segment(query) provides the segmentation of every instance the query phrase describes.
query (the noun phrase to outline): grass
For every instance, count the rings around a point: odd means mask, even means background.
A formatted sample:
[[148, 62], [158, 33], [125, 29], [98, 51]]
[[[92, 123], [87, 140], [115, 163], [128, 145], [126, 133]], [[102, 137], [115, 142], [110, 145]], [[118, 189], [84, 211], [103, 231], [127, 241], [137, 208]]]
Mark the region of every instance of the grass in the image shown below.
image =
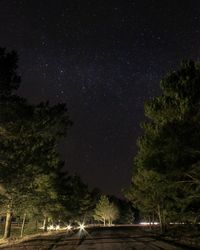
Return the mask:
[[[37, 228], [36, 230], [36, 227], [32, 222], [26, 224], [24, 230], [23, 237], [28, 236], [34, 235], [40, 233], [40, 234], [44, 232], [43, 231]], [[13, 223], [12, 222], [11, 232], [11, 236], [9, 240], [13, 240], [20, 239], [21, 237], [21, 224]], [[4, 223], [0, 223], [0, 238], [3, 238], [4, 233], [4, 229], [5, 225]], [[0, 243], [5, 240], [3, 240], [1, 239]]]
[[172, 240], [172, 241], [181, 243], [187, 245], [198, 247], [200, 247], [200, 225], [184, 224], [186, 225], [170, 225], [166, 232], [161, 234], [159, 230], [159, 227], [157, 226], [152, 227], [152, 229], [151, 231], [149, 227], [144, 228], [145, 231], [153, 232], [154, 233], [160, 237], [161, 239], [168, 240]]

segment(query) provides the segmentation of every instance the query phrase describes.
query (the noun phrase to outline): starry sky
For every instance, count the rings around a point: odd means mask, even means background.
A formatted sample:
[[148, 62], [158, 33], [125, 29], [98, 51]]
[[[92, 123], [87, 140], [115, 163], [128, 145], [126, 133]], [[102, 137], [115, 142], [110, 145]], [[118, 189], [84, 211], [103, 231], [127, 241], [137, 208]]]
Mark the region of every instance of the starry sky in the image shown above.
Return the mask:
[[26, 97], [33, 103], [48, 100], [53, 104], [65, 101], [74, 124], [70, 130], [66, 139], [61, 142], [60, 149], [61, 154], [66, 163], [65, 169], [70, 173], [77, 173], [91, 187], [97, 187], [107, 194], [121, 195], [121, 189], [129, 185], [134, 156], [137, 152], [136, 139], [142, 132], [139, 125], [144, 119], [143, 103], [159, 93], [159, 81], [162, 76], [171, 69], [176, 69], [181, 60], [189, 58], [197, 60], [200, 54], [200, 0], [195, 0], [101, 0], [0, 0], [0, 45], [9, 49], [15, 49], [19, 55], [19, 71], [22, 76], [22, 82], [19, 94]]

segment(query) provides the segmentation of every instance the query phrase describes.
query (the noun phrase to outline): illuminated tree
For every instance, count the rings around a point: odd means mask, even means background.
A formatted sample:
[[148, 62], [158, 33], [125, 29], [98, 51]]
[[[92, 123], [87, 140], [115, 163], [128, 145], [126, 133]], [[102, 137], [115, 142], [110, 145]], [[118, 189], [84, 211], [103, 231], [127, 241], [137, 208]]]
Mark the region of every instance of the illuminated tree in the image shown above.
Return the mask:
[[[12, 211], [11, 207], [12, 201], [12, 196], [8, 189], [9, 183], [11, 186], [11, 181], [16, 181], [16, 176], [14, 173], [14, 168], [15, 162], [10, 166], [8, 158], [11, 158], [15, 151], [14, 136], [9, 129], [17, 120], [19, 113], [20, 106], [25, 106], [25, 100], [21, 98], [14, 96], [13, 93], [14, 90], [18, 89], [20, 81], [20, 77], [18, 75], [16, 71], [17, 67], [17, 54], [14, 52], [8, 52], [4, 49], [0, 47], [0, 169], [1, 191], [1, 195], [4, 201], [7, 212], [5, 230], [4, 237], [6, 238], [10, 236], [11, 221], [12, 215]], [[5, 201], [9, 201], [6, 204]], [[24, 108], [22, 114], [25, 110]]]
[[[5, 49], [0, 49], [0, 136], [0, 181], [3, 191], [1, 194], [7, 209], [6, 223], [4, 237], [6, 238], [10, 236], [12, 215], [16, 208], [23, 204], [28, 203], [30, 197], [33, 198], [33, 193], [37, 198], [36, 187], [33, 185], [36, 178], [43, 176], [50, 176], [56, 174], [60, 167], [60, 162], [59, 155], [57, 151], [57, 146], [59, 138], [65, 136], [67, 130], [71, 123], [68, 116], [67, 110], [64, 104], [59, 104], [52, 106], [48, 103], [41, 103], [35, 106], [28, 104], [26, 100], [13, 94], [13, 91], [19, 87], [19, 78], [16, 73], [17, 63], [16, 53], [6, 53]], [[48, 197], [48, 191], [45, 196]]]
[[99, 202], [98, 202], [94, 211], [94, 218], [95, 220], [103, 222], [103, 223], [105, 227], [107, 221], [110, 226], [114, 220], [115, 221], [118, 217], [119, 215], [119, 211], [117, 207], [112, 203], [110, 203], [108, 198], [104, 195], [103, 194], [100, 198]]

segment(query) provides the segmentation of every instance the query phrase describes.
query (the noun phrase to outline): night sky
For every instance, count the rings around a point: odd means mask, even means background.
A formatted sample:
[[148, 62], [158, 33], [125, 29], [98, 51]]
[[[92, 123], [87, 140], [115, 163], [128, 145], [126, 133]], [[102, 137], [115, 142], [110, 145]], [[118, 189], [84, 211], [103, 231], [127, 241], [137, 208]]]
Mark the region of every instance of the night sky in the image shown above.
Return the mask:
[[180, 61], [187, 58], [198, 59], [200, 54], [200, 0], [194, 0], [187, 1], [181, 0], [120, 0], [79, 0], [0, 0], [0, 46], [6, 47], [10, 50], [15, 49], [19, 54], [19, 71], [22, 76], [22, 82], [19, 94], [26, 97], [33, 103], [48, 100], [53, 104], [65, 101], [74, 124], [60, 147], [62, 158], [66, 160], [65, 168], [70, 174], [76, 172], [92, 187], [97, 187], [106, 193], [120, 195], [121, 189], [129, 185], [134, 156], [137, 152], [136, 139], [142, 132], [139, 125], [144, 119], [143, 103], [159, 93], [159, 79], [171, 69], [176, 68]]

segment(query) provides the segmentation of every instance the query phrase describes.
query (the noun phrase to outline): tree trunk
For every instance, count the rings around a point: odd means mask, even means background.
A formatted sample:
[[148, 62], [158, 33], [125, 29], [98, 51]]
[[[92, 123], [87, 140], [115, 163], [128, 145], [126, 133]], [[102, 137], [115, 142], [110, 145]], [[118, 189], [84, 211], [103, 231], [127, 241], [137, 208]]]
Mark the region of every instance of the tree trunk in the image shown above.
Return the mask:
[[21, 228], [21, 237], [23, 237], [24, 228], [26, 219], [26, 213], [24, 213], [23, 220]]
[[9, 209], [6, 214], [6, 219], [4, 233], [4, 238], [6, 239], [10, 237], [11, 231], [12, 214], [12, 213], [11, 209]]
[[153, 211], [152, 218], [152, 223], [154, 227], [155, 220], [154, 213]]
[[166, 232], [167, 228], [166, 217], [164, 213], [163, 214], [163, 224], [162, 222], [163, 226], [162, 224], [163, 228], [163, 232]]
[[151, 220], [151, 216], [149, 216], [149, 227], [151, 231], [152, 229]]
[[162, 217], [160, 209], [160, 205], [157, 206], [157, 210], [159, 221], [160, 231], [162, 234], [163, 230], [163, 226]]
[[38, 220], [36, 220], [35, 223], [35, 231], [38, 232]]
[[43, 226], [45, 232], [47, 232], [47, 230], [48, 218], [49, 217], [45, 216]]

